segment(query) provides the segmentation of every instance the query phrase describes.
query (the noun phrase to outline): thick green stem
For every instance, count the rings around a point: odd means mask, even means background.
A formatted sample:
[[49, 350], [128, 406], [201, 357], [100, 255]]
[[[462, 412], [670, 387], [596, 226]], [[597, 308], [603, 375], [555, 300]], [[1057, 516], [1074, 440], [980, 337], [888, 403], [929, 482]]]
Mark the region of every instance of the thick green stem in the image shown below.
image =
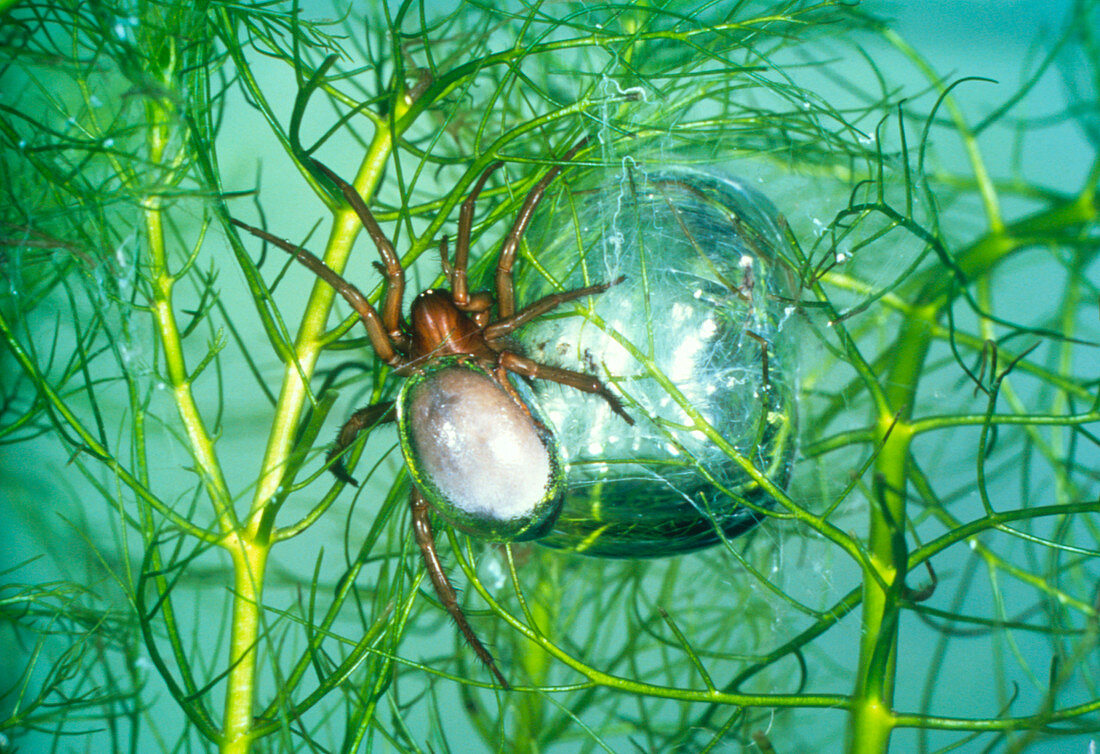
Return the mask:
[[[894, 356], [885, 384], [886, 406], [897, 415], [889, 417], [880, 410], [876, 423], [876, 439], [883, 444], [877, 459], [868, 546], [875, 574], [867, 574], [864, 580], [862, 629], [858, 679], [853, 700], [849, 752], [864, 754], [886, 752], [890, 735], [897, 722], [891, 709], [894, 695], [901, 590], [905, 583], [905, 564], [908, 558], [904, 529], [908, 457], [913, 434], [912, 409], [929, 348], [941, 316], [958, 295], [957, 281], [941, 270], [927, 280], [915, 298], [913, 308], [891, 350]], [[1096, 175], [1092, 175], [1079, 196], [1005, 226], [991, 218], [991, 231], [964, 250], [954, 260], [967, 280], [984, 279], [1010, 255], [1030, 245], [1031, 239], [1054, 230], [1074, 228], [1095, 219], [1097, 212], [1093, 183]]]
[[234, 537], [235, 547], [230, 548], [234, 569], [234, 588], [230, 653], [233, 663], [227, 677], [224, 729], [221, 751], [227, 754], [243, 754], [249, 750], [253, 739], [253, 702], [257, 656], [256, 644], [260, 636], [262, 586], [269, 546]]
[[904, 528], [906, 474], [912, 434], [910, 421], [913, 396], [931, 339], [933, 321], [926, 316], [915, 316], [907, 321], [886, 392], [886, 411], [880, 410], [876, 424], [876, 437], [882, 447], [875, 464], [874, 499], [871, 506], [868, 548], [870, 565], [877, 573], [864, 576], [861, 642], [849, 751], [855, 753], [886, 752], [893, 727], [891, 711], [895, 685], [900, 595], [905, 583], [905, 565], [908, 559]]
[[168, 379], [179, 415], [183, 424], [196, 465], [208, 495], [214, 506], [220, 530], [227, 533], [236, 529], [236, 519], [231, 504], [228, 487], [215, 452], [213, 439], [207, 431], [194, 397], [184, 357], [182, 341], [174, 313], [172, 291], [176, 278], [168, 271], [159, 199], [152, 197], [145, 201], [145, 222], [152, 265], [151, 274], [153, 289], [152, 312], [162, 344]]
[[[183, 348], [183, 339], [175, 316], [172, 293], [177, 277], [169, 268], [160, 196], [154, 191], [143, 202], [152, 289], [152, 312], [163, 351], [166, 373], [197, 469], [213, 506], [220, 530], [226, 537], [218, 543], [228, 550], [234, 560], [235, 586], [233, 631], [223, 744], [226, 751], [244, 751], [248, 745], [248, 732], [252, 726], [250, 701], [241, 701], [242, 696], [251, 697], [255, 660], [254, 645], [258, 636], [259, 604], [267, 547], [241, 535], [241, 524], [232, 506], [232, 498], [214, 446], [214, 440], [207, 429], [194, 397]], [[148, 105], [150, 154], [154, 164], [164, 161], [169, 138], [169, 113], [156, 102]]]
[[[268, 503], [276, 496], [293, 449], [295, 435], [308, 394], [307, 380], [313, 372], [324, 342], [324, 332], [335, 294], [330, 285], [318, 280], [312, 289], [295, 343], [292, 361], [285, 364], [283, 381], [257, 487], [247, 524], [234, 540], [232, 549], [236, 590], [233, 597], [233, 618], [230, 661], [231, 670], [227, 679], [222, 752], [239, 754], [249, 750], [252, 740], [257, 645], [261, 634], [261, 608], [264, 571], [272, 541], [270, 536], [274, 517], [266, 515]], [[344, 208], [336, 212], [324, 256], [327, 265], [339, 273], [344, 269], [354, 241], [361, 228], [358, 218], [350, 209]], [[378, 130], [353, 184], [361, 195], [370, 196], [376, 188], [392, 149], [393, 137], [389, 131]]]
[[906, 471], [911, 437], [910, 426], [902, 417], [879, 415], [876, 432], [883, 447], [877, 459], [874, 489], [875, 499], [871, 506], [869, 541], [869, 567], [876, 571], [863, 577], [863, 608], [858, 680], [852, 707], [853, 721], [850, 733], [849, 751], [858, 754], [886, 752], [894, 724], [891, 712], [895, 686], [900, 596], [905, 583], [905, 568], [908, 558], [904, 532]]
[[[290, 456], [298, 424], [308, 393], [304, 379], [311, 375], [324, 343], [324, 330], [336, 294], [331, 286], [319, 279], [315, 282], [305, 309], [293, 352], [294, 362], [285, 364], [282, 388], [277, 402], [274, 421], [262, 464], [261, 477], [253, 499], [250, 530], [256, 533], [263, 520], [257, 515], [276, 494], [281, 483], [285, 466]], [[323, 260], [328, 267], [339, 273], [344, 269], [354, 241], [361, 228], [358, 218], [350, 208], [343, 208], [336, 212]], [[389, 132], [380, 129], [373, 141], [353, 184], [360, 195], [369, 196], [376, 189], [392, 147], [392, 138]]]
[[[191, 378], [187, 370], [181, 334], [175, 317], [172, 294], [176, 277], [169, 269], [167, 247], [164, 231], [160, 190], [149, 192], [142, 202], [152, 287], [152, 311], [165, 359], [166, 375], [195, 460], [196, 467], [212, 503], [222, 532], [233, 531], [235, 524], [228, 487], [214, 449], [213, 439], [207, 430], [193, 395]], [[170, 144], [172, 117], [169, 104], [151, 100], [145, 105], [149, 124], [148, 137], [150, 161], [154, 164], [171, 165], [175, 160], [166, 153]]]
[[[511, 750], [517, 754], [539, 751], [538, 742], [546, 722], [545, 706], [540, 694], [524, 694], [517, 702], [515, 717], [515, 726], [509, 741]], [[547, 565], [553, 572], [537, 582], [534, 595], [527, 603], [530, 610], [528, 617], [532, 625], [552, 634], [558, 625], [561, 596], [558, 579], [560, 563], [555, 561]], [[545, 685], [551, 668], [551, 656], [533, 643], [524, 642], [518, 659], [523, 669], [525, 677], [522, 681], [537, 687]], [[548, 555], [539, 553], [545, 563]], [[558, 557], [554, 553], [550, 558]]]

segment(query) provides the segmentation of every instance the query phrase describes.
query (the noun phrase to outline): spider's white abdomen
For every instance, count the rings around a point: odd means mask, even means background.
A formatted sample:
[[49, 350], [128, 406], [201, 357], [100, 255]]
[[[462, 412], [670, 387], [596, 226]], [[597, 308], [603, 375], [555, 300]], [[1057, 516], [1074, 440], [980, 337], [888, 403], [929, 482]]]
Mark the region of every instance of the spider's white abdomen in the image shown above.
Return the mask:
[[541, 535], [554, 522], [560, 506], [561, 472], [557, 449], [552, 436], [540, 426], [492, 376], [469, 360], [443, 358], [406, 382], [397, 403], [402, 449], [416, 485], [441, 516], [455, 527], [483, 538], [502, 540], [530, 539]]

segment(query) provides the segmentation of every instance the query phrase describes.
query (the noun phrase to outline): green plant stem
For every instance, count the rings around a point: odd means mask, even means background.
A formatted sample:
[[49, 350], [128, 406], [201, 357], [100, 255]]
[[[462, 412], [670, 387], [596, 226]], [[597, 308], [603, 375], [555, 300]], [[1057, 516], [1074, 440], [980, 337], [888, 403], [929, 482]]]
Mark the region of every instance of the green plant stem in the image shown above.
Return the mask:
[[154, 197], [145, 201], [145, 223], [152, 263], [151, 277], [154, 290], [152, 311], [161, 340], [166, 363], [167, 374], [177, 408], [191, 447], [198, 470], [214, 507], [221, 532], [232, 532], [238, 525], [231, 505], [228, 487], [214, 449], [214, 442], [207, 430], [195, 400], [183, 353], [183, 347], [173, 308], [172, 291], [176, 279], [167, 268], [160, 201]]
[[264, 571], [270, 548], [267, 544], [261, 544], [242, 536], [232, 538], [236, 545], [229, 550], [233, 560], [234, 576], [234, 590], [232, 611], [231, 666], [228, 674], [221, 748], [222, 752], [247, 752], [251, 746], [253, 722], [253, 703], [257, 654], [256, 647], [260, 634], [261, 603]]
[[[588, 680], [577, 684], [547, 688], [541, 690], [565, 691], [604, 686], [631, 694], [691, 702], [708, 703], [730, 706], [761, 707], [796, 707], [841, 709], [850, 709], [850, 698], [844, 694], [774, 693], [750, 694], [724, 691], [710, 686], [702, 690], [684, 687], [666, 686], [611, 674], [577, 659], [572, 653], [563, 648], [551, 637], [532, 625], [527, 618], [534, 613], [526, 613], [522, 620], [498, 602], [479, 579], [467, 557], [459, 556], [457, 562], [470, 583], [494, 613], [520, 634], [551, 657], [580, 674]], [[519, 584], [514, 561], [509, 561], [513, 584]], [[514, 686], [514, 690], [521, 691], [521, 686]]]
[[[214, 508], [220, 529], [224, 533], [233, 531], [237, 525], [226, 481], [215, 452], [213, 440], [206, 428], [192, 391], [192, 380], [187, 370], [181, 334], [176, 320], [172, 295], [177, 276], [170, 271], [163, 224], [162, 203], [157, 186], [141, 201], [149, 256], [153, 299], [151, 309], [162, 345], [168, 381], [202, 481]], [[149, 123], [148, 135], [150, 160], [153, 164], [174, 163], [174, 156], [166, 155], [171, 135], [171, 115], [166, 104], [152, 100], [146, 107]]]
[[[161, 199], [155, 190], [142, 200], [152, 286], [152, 312], [163, 351], [167, 376], [202, 482], [214, 507], [219, 528], [225, 537], [218, 543], [230, 552], [235, 564], [234, 636], [251, 634], [250, 643], [254, 643], [257, 632], [259, 589], [267, 549], [254, 548], [251, 542], [239, 536], [241, 525], [232, 506], [231, 496], [214, 447], [214, 441], [206, 428], [192, 391], [192, 379], [187, 370], [181, 334], [175, 314], [172, 295], [177, 276], [169, 269], [167, 247], [165, 240]], [[169, 141], [170, 115], [159, 102], [148, 105], [150, 158], [154, 165], [164, 162]], [[230, 683], [227, 693], [226, 712], [226, 732], [238, 729], [241, 705], [237, 698], [244, 692], [243, 685]], [[254, 671], [246, 659], [251, 660], [251, 652], [241, 653], [234, 651], [229, 678]], [[246, 725], [251, 726], [250, 711]]]
[[[913, 436], [906, 407], [896, 416], [880, 413], [876, 429], [876, 438], [881, 447], [875, 465], [874, 495], [870, 508], [869, 559], [865, 568], [873, 569], [863, 579], [863, 614], [857, 687], [854, 692], [852, 725], [850, 731], [849, 751], [858, 754], [887, 751], [893, 724], [891, 709], [896, 677], [897, 642], [901, 592], [905, 581], [907, 554], [904, 529], [905, 513], [904, 494], [910, 445]], [[898, 365], [921, 364], [929, 341], [925, 327], [926, 338], [905, 341], [912, 349], [911, 353], [899, 354]]]
[[[510, 745], [515, 753], [537, 752], [541, 732], [546, 724], [545, 709], [541, 695], [532, 694], [521, 697], [516, 713], [516, 724], [514, 734], [511, 738]], [[554, 562], [549, 566], [555, 573], [555, 577], [543, 579], [537, 582], [535, 598], [524, 603], [531, 611], [525, 616], [531, 625], [542, 631], [552, 631], [559, 621], [558, 610], [561, 600], [556, 573], [560, 568], [560, 563]], [[535, 687], [546, 685], [550, 669], [550, 655], [531, 643], [525, 643], [519, 659], [527, 679]], [[514, 562], [509, 551], [510, 566]]]
[[[285, 364], [282, 386], [248, 522], [232, 549], [236, 590], [233, 597], [233, 622], [230, 649], [230, 667], [225, 704], [225, 726], [221, 750], [229, 754], [239, 754], [249, 750], [253, 739], [253, 712], [257, 655], [256, 647], [260, 637], [262, 589], [265, 568], [271, 544], [276, 510], [270, 501], [276, 499], [292, 452], [301, 414], [309, 394], [308, 381], [325, 342], [324, 330], [336, 294], [330, 285], [319, 280], [313, 286], [294, 345], [293, 359]], [[339, 274], [344, 269], [354, 241], [362, 226], [351, 208], [343, 207], [336, 211], [324, 256], [325, 263]], [[388, 129], [378, 129], [353, 183], [360, 195], [371, 196], [376, 188], [392, 150], [394, 136]]]
[[[884, 444], [875, 464], [875, 496], [872, 506], [868, 548], [875, 573], [864, 579], [862, 639], [848, 751], [858, 754], [887, 751], [890, 734], [897, 722], [891, 710], [895, 682], [898, 617], [908, 555], [904, 534], [906, 486], [911, 439], [915, 436], [912, 411], [921, 374], [941, 317], [961, 291], [953, 277], [942, 272], [924, 283], [890, 352], [895, 354], [886, 384], [887, 406], [898, 413], [889, 417], [880, 411], [876, 424], [875, 439]], [[1004, 259], [1029, 246], [1032, 239], [1056, 229], [1066, 233], [1096, 219], [1098, 212], [1095, 189], [1098, 160], [1078, 196], [1005, 226], [994, 212], [990, 231], [956, 256], [957, 267], [969, 280], [986, 278]], [[997, 203], [987, 201], [987, 210]]]

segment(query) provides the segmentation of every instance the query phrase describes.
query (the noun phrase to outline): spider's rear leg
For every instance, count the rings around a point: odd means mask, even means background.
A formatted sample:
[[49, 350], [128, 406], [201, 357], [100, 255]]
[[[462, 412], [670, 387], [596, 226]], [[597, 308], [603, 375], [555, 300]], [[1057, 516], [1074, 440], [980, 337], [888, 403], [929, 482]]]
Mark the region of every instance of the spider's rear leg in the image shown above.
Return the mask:
[[457, 594], [445, 572], [437, 552], [430, 520], [430, 506], [414, 486], [410, 499], [414, 535], [423, 557], [431, 581], [438, 597], [478, 657], [490, 670], [504, 689], [511, 689], [510, 685], [498, 669], [491, 655], [475, 634], [458, 603]]
[[616, 413], [630, 425], [635, 423], [633, 419], [625, 410], [621, 401], [596, 376], [539, 363], [509, 351], [505, 351], [500, 354], [498, 365], [509, 371], [525, 377], [551, 381], [602, 397]]
[[341, 428], [338, 434], [336, 443], [327, 453], [326, 458], [330, 464], [330, 470], [339, 480], [357, 487], [359, 482], [351, 476], [346, 469], [342, 457], [345, 450], [352, 445], [362, 431], [371, 429], [378, 425], [394, 421], [396, 417], [393, 400], [370, 405], [355, 412]]

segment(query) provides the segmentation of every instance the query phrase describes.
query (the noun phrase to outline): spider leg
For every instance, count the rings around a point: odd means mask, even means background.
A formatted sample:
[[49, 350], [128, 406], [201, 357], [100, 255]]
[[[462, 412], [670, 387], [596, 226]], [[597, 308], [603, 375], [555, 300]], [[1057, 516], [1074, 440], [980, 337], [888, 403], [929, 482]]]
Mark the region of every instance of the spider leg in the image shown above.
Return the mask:
[[341, 428], [338, 434], [336, 442], [326, 455], [326, 459], [330, 464], [330, 472], [340, 480], [358, 488], [358, 482], [347, 471], [342, 458], [343, 452], [352, 444], [363, 430], [370, 429], [380, 424], [395, 421], [394, 401], [386, 401], [357, 410]]
[[413, 528], [416, 541], [421, 551], [431, 581], [438, 597], [478, 657], [490, 670], [504, 689], [511, 689], [510, 685], [498, 669], [491, 655], [474, 633], [458, 603], [457, 595], [442, 565], [437, 552], [430, 520], [430, 506], [414, 486], [410, 499]]
[[233, 224], [289, 253], [312, 272], [327, 283], [343, 297], [359, 316], [366, 329], [372, 346], [379, 358], [392, 367], [404, 363], [404, 358], [397, 352], [381, 317], [360, 290], [345, 280], [311, 252], [264, 231], [231, 218]]
[[745, 334], [750, 338], [758, 342], [761, 348], [762, 370], [762, 376], [765, 390], [771, 390], [769, 375], [768, 346], [768, 341], [762, 336], [750, 330], [746, 329]]
[[[448, 253], [448, 236], [443, 236], [440, 245], [441, 266], [452, 292], [452, 301], [459, 310], [470, 315], [479, 328], [483, 328], [489, 323], [492, 300], [490, 294], [484, 291], [470, 294], [468, 290], [466, 274], [466, 257], [461, 258], [461, 265], [457, 267], [450, 263]], [[463, 294], [460, 302], [460, 290]], [[468, 227], [466, 231], [468, 241]], [[456, 264], [460, 261], [456, 258]]]
[[401, 310], [405, 283], [403, 269], [392, 244], [383, 232], [364, 201], [355, 188], [317, 160], [312, 160], [313, 164], [338, 187], [346, 200], [355, 212], [377, 248], [385, 270], [386, 289], [382, 305], [382, 319], [390, 338], [397, 342], [402, 342], [405, 337], [401, 327]]
[[450, 265], [448, 253], [448, 235], [443, 235], [441, 239], [439, 252], [441, 260], [441, 267], [446, 278], [453, 289], [453, 282], [454, 276], [453, 267]]
[[448, 275], [454, 302], [462, 311], [469, 302], [469, 293], [467, 279], [467, 270], [473, 212], [475, 203], [489, 177], [502, 166], [503, 162], [497, 162], [490, 165], [481, 175], [461, 207], [460, 212], [454, 264], [450, 271], [444, 268]]
[[502, 351], [499, 356], [498, 365], [515, 374], [534, 379], [541, 379], [554, 382], [602, 397], [612, 409], [630, 425], [634, 425], [634, 420], [625, 410], [621, 402], [596, 376], [539, 363], [509, 351]]
[[505, 238], [498, 257], [496, 279], [498, 314], [501, 319], [511, 317], [515, 312], [514, 280], [512, 275], [516, 252], [519, 241], [531, 220], [535, 209], [543, 197], [549, 185], [561, 170], [561, 164], [570, 161], [575, 154], [586, 145], [589, 139], [585, 138], [569, 150], [546, 174], [536, 185], [526, 198], [511, 229]]
[[484, 335], [490, 341], [507, 335], [538, 317], [569, 301], [589, 295], [596, 295], [623, 281], [625, 277], [621, 276], [613, 281], [546, 296], [530, 304], [512, 316], [495, 322], [485, 328]]

